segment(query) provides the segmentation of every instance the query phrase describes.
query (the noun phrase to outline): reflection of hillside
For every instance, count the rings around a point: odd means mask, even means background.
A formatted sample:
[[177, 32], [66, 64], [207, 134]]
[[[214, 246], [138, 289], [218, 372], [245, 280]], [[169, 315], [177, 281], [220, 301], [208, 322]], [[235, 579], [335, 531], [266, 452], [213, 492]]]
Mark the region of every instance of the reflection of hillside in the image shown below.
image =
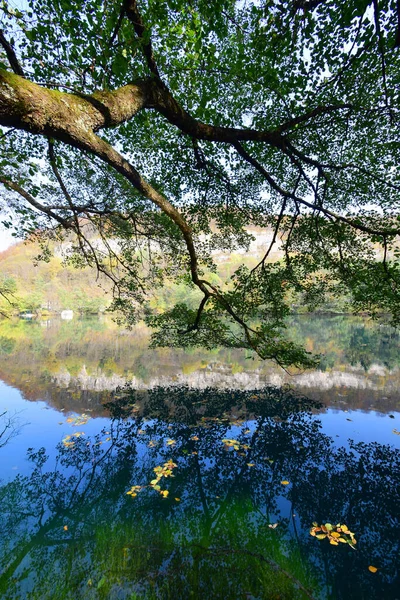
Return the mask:
[[116, 388], [129, 383], [140, 391], [160, 386], [185, 385], [199, 389], [209, 388], [251, 390], [271, 385], [279, 387], [288, 385], [330, 406], [364, 409], [395, 410], [400, 405], [400, 354], [398, 350], [398, 334], [387, 328], [364, 322], [359, 319], [339, 318], [331, 319], [315, 317], [297, 319], [290, 331], [292, 337], [307, 344], [308, 349], [324, 354], [320, 369], [290, 375], [272, 363], [248, 359], [245, 353], [237, 350], [205, 351], [199, 350], [188, 352], [165, 349], [149, 350], [148, 345], [148, 332], [144, 327], [128, 332], [117, 328], [115, 324], [97, 321], [46, 322], [44, 327], [38, 322], [27, 323], [22, 321], [0, 323], [0, 378], [10, 385], [19, 388], [28, 400], [42, 399], [60, 408], [87, 409], [91, 403], [98, 409]]

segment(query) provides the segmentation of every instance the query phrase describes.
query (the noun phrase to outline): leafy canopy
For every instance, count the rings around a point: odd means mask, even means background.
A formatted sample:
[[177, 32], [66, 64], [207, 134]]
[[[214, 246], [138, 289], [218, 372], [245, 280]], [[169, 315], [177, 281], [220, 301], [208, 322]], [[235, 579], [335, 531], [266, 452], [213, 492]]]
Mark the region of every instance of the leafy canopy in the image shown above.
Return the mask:
[[[104, 0], [28, 0], [23, 11], [4, 0], [0, 4], [0, 98], [2, 203], [8, 212], [2, 224], [25, 236], [42, 231], [67, 238], [71, 261], [93, 265], [114, 284], [114, 306], [131, 322], [144, 316], [155, 329], [155, 344], [246, 347], [281, 364], [311, 364], [304, 350], [285, 340], [282, 329], [294, 297], [312, 309], [329, 296], [346, 295], [354, 309], [391, 313], [395, 324], [400, 322], [399, 266], [396, 239], [400, 229], [399, 202], [399, 9], [394, 0], [325, 0], [243, 0], [125, 0], [117, 3]], [[241, 267], [225, 282], [216, 284], [214, 252], [249, 247], [251, 226], [269, 228], [273, 232], [257, 264]], [[161, 315], [145, 308], [149, 293], [168, 279], [183, 281], [197, 291], [196, 303], [180, 303]], [[281, 260], [272, 260], [272, 252], [280, 245]]]

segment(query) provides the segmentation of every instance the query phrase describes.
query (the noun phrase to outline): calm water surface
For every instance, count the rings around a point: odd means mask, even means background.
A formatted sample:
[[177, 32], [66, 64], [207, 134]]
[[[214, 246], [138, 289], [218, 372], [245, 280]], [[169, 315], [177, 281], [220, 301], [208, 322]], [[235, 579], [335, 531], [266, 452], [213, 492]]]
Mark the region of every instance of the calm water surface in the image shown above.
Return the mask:
[[[245, 353], [223, 351], [186, 353], [147, 349], [147, 331], [122, 332], [109, 322], [90, 321], [0, 322], [0, 510], [1, 514], [0, 597], [7, 599], [275, 598], [400, 599], [399, 555], [400, 485], [400, 360], [398, 332], [357, 318], [294, 318], [289, 334], [297, 341], [304, 340], [310, 350], [324, 354], [319, 371], [287, 374], [273, 365], [250, 359]], [[313, 524], [344, 525], [337, 537], [316, 530], [323, 540], [309, 534]]]

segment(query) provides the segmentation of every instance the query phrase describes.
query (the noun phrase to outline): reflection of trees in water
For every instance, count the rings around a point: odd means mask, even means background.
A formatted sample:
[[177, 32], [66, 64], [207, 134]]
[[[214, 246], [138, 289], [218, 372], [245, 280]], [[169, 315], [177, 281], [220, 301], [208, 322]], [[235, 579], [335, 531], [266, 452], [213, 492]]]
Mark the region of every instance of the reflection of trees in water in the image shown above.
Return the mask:
[[[59, 445], [56, 469], [47, 472], [45, 451], [29, 453], [35, 467], [30, 477], [18, 477], [0, 489], [1, 532], [3, 540], [1, 590], [5, 598], [16, 598], [21, 591], [28, 598], [170, 598], [187, 598], [191, 590], [197, 598], [245, 598], [247, 593], [260, 598], [304, 598], [313, 596], [299, 586], [323, 590], [321, 597], [395, 599], [399, 565], [398, 549], [400, 458], [389, 446], [355, 444], [350, 451], [334, 449], [333, 440], [320, 432], [320, 423], [309, 414], [315, 404], [293, 394], [273, 389], [233, 394], [216, 390], [197, 391], [175, 388], [148, 392], [144, 402], [138, 403], [138, 393], [123, 389], [112, 409], [112, 417], [108, 432], [90, 440], [86, 435], [76, 439], [73, 450]], [[346, 522], [358, 540], [356, 552], [347, 546], [333, 547], [308, 535], [311, 522]], [[147, 485], [154, 476], [153, 468], [171, 459], [177, 464], [173, 477], [161, 483], [170, 492], [167, 500], [147, 486], [133, 499], [125, 493], [133, 485]], [[240, 445], [238, 453], [222, 444], [222, 438], [235, 438]], [[367, 571], [370, 563], [380, 568], [376, 576]], [[276, 521], [280, 523], [274, 530], [268, 526]]]
[[389, 369], [399, 366], [399, 332], [384, 323], [375, 322], [361, 317], [336, 316], [331, 318], [315, 315], [311, 318], [296, 317], [291, 319], [289, 329], [294, 340], [299, 342], [307, 340], [313, 351], [323, 355], [321, 364], [322, 368], [327, 369], [339, 364], [348, 364], [355, 366], [359, 364], [367, 371], [372, 364], [380, 364]]
[[0, 414], [0, 448], [1, 448], [11, 441], [15, 436], [19, 435], [24, 424], [21, 420], [18, 412], [11, 413], [9, 410], [3, 410]]
[[[253, 375], [255, 371], [260, 379], [274, 375], [282, 376], [282, 371], [269, 363], [246, 360], [246, 353], [235, 349], [224, 350], [185, 352], [177, 350], [167, 352], [163, 349], [148, 350], [148, 331], [138, 328], [130, 333], [119, 330], [114, 326], [94, 320], [76, 320], [67, 323], [54, 321], [48, 329], [41, 326], [39, 322], [0, 322], [0, 354], [2, 358], [1, 378], [12, 385], [17, 383], [27, 398], [40, 399], [49, 389], [53, 397], [57, 397], [57, 388], [53, 380], [58, 378], [62, 388], [62, 372], [67, 371], [75, 380], [75, 384], [80, 386], [79, 374], [83, 371], [90, 377], [93, 387], [95, 379], [110, 377], [114, 374], [128, 380], [135, 376], [141, 386], [156, 381], [172, 381], [178, 371], [190, 378], [190, 374], [205, 375], [203, 368], [207, 367], [207, 375], [214, 375], [215, 380], [211, 385], [218, 385], [218, 378], [223, 382], [233, 374]], [[310, 350], [323, 355], [319, 370], [329, 370], [337, 366], [360, 365], [367, 371], [372, 364], [380, 364], [389, 369], [399, 366], [399, 334], [389, 327], [358, 318], [340, 316], [331, 318], [314, 316], [292, 318], [289, 330], [294, 341], [301, 344], [306, 343]], [[112, 380], [108, 385], [113, 388]]]

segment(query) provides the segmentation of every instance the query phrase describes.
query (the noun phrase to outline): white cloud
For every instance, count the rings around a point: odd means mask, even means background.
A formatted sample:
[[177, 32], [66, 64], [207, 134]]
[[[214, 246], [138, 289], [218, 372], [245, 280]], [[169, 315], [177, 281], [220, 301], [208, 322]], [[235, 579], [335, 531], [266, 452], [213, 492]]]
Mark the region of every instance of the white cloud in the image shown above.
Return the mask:
[[5, 230], [0, 224], [0, 251], [6, 250], [11, 245], [16, 242], [16, 239], [10, 234], [12, 233], [7, 230]]

